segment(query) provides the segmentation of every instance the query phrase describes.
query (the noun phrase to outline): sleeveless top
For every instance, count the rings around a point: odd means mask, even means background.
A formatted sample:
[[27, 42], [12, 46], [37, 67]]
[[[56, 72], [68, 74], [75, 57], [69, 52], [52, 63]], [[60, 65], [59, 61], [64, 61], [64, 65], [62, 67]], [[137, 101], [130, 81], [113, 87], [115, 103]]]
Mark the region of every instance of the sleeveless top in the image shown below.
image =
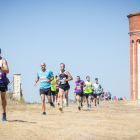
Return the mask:
[[[6, 73], [5, 73], [0, 70], [0, 83], [7, 83], [7, 80]], [[0, 67], [3, 68], [2, 62], [3, 58], [1, 58], [0, 61]]]
[[59, 75], [60, 79], [60, 84], [58, 85], [64, 85], [68, 84], [68, 81], [63, 81], [63, 79], [68, 79], [68, 75], [65, 73], [67, 72], [66, 69], [64, 73], [61, 73], [61, 70]]

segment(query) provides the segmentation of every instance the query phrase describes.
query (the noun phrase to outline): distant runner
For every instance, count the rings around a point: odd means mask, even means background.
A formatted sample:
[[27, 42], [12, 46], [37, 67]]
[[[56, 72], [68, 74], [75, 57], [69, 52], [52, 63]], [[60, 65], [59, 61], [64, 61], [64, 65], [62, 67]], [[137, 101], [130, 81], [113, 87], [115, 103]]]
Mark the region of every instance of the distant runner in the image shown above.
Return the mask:
[[68, 82], [69, 81], [73, 80], [73, 79], [69, 72], [65, 70], [65, 64], [61, 63], [60, 66], [60, 72], [58, 73], [59, 77], [58, 76], [57, 80], [60, 80], [59, 88], [60, 100], [60, 105], [59, 110], [62, 111], [63, 111], [63, 92], [65, 92], [66, 104], [67, 107], [68, 105], [68, 92], [70, 88], [70, 86]]
[[104, 99], [104, 92], [102, 87], [101, 92], [101, 101], [105, 100]]
[[[56, 91], [56, 78], [54, 78], [51, 82], [51, 92], [53, 96], [53, 103], [55, 103]], [[52, 71], [52, 73], [53, 73], [53, 72]]]
[[99, 99], [101, 91], [100, 88], [101, 90], [101, 86], [98, 82], [98, 78], [95, 78], [95, 83], [93, 85], [94, 92], [95, 104], [95, 108], [96, 106], [96, 98], [98, 101], [98, 102], [97, 102], [99, 106], [99, 103]]
[[[57, 79], [56, 81], [56, 103], [60, 103], [59, 102], [58, 96], [59, 94], [59, 81]], [[56, 80], [57, 78], [58, 76], [56, 74]], [[58, 105], [59, 105], [60, 104], [58, 104]]]
[[108, 100], [112, 101], [111, 100], [111, 96], [112, 96], [109, 90], [108, 92]]
[[105, 93], [105, 100], [108, 101], [108, 95], [109, 94]]
[[[6, 103], [6, 98], [5, 95], [6, 97], [7, 84], [7, 80], [6, 76], [9, 72], [9, 70], [8, 65], [6, 60], [0, 56], [0, 88], [1, 93], [2, 107], [3, 108], [2, 121], [6, 121], [6, 107], [7, 101]], [[0, 50], [0, 54], [1, 56], [1, 48]]]
[[47, 70], [46, 71], [46, 67], [45, 63], [41, 63], [41, 72], [40, 70], [37, 74], [36, 82], [35, 80], [34, 86], [36, 86], [37, 83], [40, 79], [40, 93], [42, 104], [43, 113], [40, 115], [46, 115], [45, 108], [45, 94], [47, 97], [48, 101], [53, 108], [54, 106], [53, 102], [52, 104], [51, 95], [51, 81], [54, 79], [53, 74], [51, 71]]
[[[87, 108], [91, 108], [91, 103], [92, 89], [92, 82], [90, 82], [90, 77], [88, 76], [86, 77], [87, 81], [85, 83], [86, 87], [85, 90], [85, 94], [87, 102]], [[88, 100], [88, 96], [89, 98], [89, 103]]]
[[[85, 85], [84, 81], [82, 80], [80, 80], [80, 76], [77, 76], [77, 81], [75, 82], [76, 84], [75, 91], [76, 89], [76, 97], [78, 105], [78, 108], [80, 111], [82, 106], [83, 108], [83, 88]], [[80, 98], [81, 96], [81, 108], [80, 105], [80, 101], [79, 103]]]

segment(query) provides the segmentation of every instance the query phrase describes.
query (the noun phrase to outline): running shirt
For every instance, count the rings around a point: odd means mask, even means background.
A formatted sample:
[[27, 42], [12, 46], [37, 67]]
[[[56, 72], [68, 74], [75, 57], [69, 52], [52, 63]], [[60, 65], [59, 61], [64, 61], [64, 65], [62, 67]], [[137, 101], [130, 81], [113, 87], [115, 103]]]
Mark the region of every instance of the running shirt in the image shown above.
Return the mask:
[[106, 98], [108, 98], [108, 94], [106, 92], [105, 97]]
[[100, 90], [101, 86], [98, 82], [97, 84], [95, 83], [92, 85], [94, 89], [94, 94], [100, 94], [102, 92]]
[[50, 78], [54, 76], [52, 72], [48, 70], [44, 70], [46, 71], [39, 71], [37, 74], [38, 79], [39, 77], [40, 83], [40, 89], [46, 89], [51, 87], [51, 83], [49, 83], [46, 81], [51, 79]]
[[92, 93], [92, 82], [88, 81], [90, 82], [86, 81], [85, 84], [86, 84], [85, 93]]
[[83, 86], [79, 86], [79, 84], [84, 85], [85, 84], [83, 80], [78, 81], [80, 82], [76, 81], [75, 80], [76, 86], [76, 92], [78, 93], [82, 93], [83, 91]]
[[64, 73], [61, 73], [61, 70], [59, 74], [60, 80], [60, 85], [63, 85], [68, 84], [68, 81], [63, 81], [63, 79], [68, 79], [68, 75], [66, 73], [66, 69]]
[[85, 87], [83, 87], [83, 94], [85, 94]]
[[[54, 84], [52, 85], [51, 86], [51, 91], [56, 91], [56, 84]], [[55, 83], [56, 81], [55, 77], [53, 81]]]
[[108, 96], [108, 98], [111, 98], [111, 93], [109, 91]]
[[[0, 83], [7, 83], [7, 80], [6, 73], [5, 73], [0, 70]], [[2, 62], [3, 58], [1, 58], [0, 63], [0, 67], [3, 68]]]

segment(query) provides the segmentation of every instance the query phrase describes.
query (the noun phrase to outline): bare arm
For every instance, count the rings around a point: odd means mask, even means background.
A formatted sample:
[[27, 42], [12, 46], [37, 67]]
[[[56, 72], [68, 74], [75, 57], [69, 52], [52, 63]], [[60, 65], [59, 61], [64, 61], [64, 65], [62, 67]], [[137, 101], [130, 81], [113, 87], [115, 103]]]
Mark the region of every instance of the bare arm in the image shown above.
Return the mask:
[[76, 89], [76, 85], [74, 89], [75, 91]]
[[7, 62], [4, 58], [2, 61], [3, 68], [1, 68], [1, 71], [5, 73], [9, 73], [9, 70]]
[[38, 81], [39, 81], [39, 77], [37, 77], [35, 81], [34, 85], [35, 87]]
[[73, 80], [73, 79], [69, 72], [67, 70], [67, 74], [70, 78], [69, 79], [65, 79], [65, 81], [69, 81]]

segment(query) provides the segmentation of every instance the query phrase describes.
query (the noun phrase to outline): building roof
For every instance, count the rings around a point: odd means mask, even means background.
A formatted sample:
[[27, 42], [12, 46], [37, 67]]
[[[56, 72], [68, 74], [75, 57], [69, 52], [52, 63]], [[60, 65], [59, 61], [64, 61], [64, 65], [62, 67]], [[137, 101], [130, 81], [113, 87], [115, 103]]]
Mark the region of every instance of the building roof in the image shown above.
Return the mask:
[[133, 12], [135, 13], [131, 13], [127, 15], [128, 18], [133, 16], [140, 15], [140, 12]]

